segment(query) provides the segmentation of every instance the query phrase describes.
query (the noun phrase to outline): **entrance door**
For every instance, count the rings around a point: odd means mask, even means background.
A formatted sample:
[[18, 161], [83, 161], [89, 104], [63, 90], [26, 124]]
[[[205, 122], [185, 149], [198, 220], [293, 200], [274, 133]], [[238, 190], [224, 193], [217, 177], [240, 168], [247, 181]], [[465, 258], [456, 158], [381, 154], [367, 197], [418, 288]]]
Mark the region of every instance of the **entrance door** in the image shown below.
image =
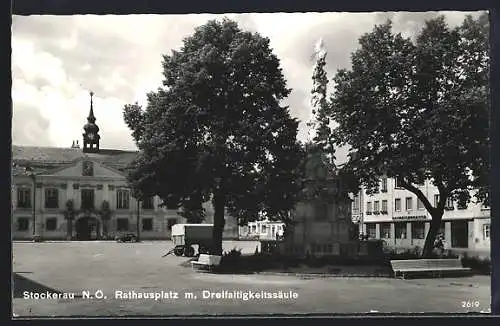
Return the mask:
[[97, 219], [90, 217], [83, 217], [78, 219], [75, 226], [77, 240], [84, 241], [94, 240], [98, 239], [99, 231], [99, 224]]
[[89, 236], [89, 240], [97, 240], [99, 232], [97, 220], [90, 218], [88, 222]]
[[464, 220], [460, 221], [452, 221], [451, 224], [451, 240], [452, 248], [468, 248], [468, 222], [467, 220]]

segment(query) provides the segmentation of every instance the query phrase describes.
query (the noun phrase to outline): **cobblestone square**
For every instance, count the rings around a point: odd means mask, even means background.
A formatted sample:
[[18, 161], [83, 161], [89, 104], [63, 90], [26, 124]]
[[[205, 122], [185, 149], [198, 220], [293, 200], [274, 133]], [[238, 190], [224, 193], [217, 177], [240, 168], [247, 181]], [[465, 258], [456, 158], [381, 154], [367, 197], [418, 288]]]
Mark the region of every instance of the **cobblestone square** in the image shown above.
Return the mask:
[[[455, 278], [403, 280], [387, 278], [301, 278], [292, 276], [250, 275], [221, 275], [196, 272], [180, 265], [188, 258], [172, 256], [161, 257], [172, 245], [167, 241], [136, 243], [90, 242], [51, 242], [42, 243], [14, 242], [13, 247], [14, 294], [13, 313], [19, 317], [62, 316], [164, 316], [187, 315], [303, 314], [358, 313], [370, 312], [391, 313], [460, 313], [487, 310], [490, 305], [490, 278], [485, 276]], [[244, 253], [254, 253], [256, 242], [224, 242], [225, 249], [242, 248]], [[65, 294], [75, 293], [75, 299], [34, 299], [37, 293], [46, 293], [47, 291]], [[126, 298], [128, 293], [142, 294], [142, 298]], [[238, 293], [247, 293], [248, 298], [231, 298]], [[270, 298], [256, 298], [262, 292], [271, 293]], [[82, 291], [87, 291], [93, 298], [82, 297]], [[160, 298], [145, 298], [150, 293]], [[33, 298], [26, 299], [25, 294]]]

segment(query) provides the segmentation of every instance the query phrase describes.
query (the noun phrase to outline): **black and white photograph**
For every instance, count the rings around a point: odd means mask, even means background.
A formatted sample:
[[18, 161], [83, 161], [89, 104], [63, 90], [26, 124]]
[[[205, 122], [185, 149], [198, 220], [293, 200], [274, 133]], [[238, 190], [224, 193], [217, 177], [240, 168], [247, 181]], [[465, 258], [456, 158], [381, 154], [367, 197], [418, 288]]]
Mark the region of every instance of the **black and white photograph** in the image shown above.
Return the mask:
[[51, 318], [217, 316], [263, 316], [278, 315], [491, 313], [490, 86], [490, 20], [488, 11], [433, 11], [425, 12], [343, 12], [87, 15], [12, 15], [12, 152], [11, 173], [12, 313], [13, 319]]

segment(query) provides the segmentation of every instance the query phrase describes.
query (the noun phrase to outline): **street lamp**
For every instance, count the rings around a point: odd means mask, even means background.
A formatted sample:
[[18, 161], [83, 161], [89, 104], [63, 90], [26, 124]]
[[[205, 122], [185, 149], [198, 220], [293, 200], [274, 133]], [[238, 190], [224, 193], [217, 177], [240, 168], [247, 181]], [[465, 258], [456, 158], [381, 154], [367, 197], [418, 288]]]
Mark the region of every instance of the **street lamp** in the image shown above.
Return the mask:
[[30, 178], [32, 179], [33, 189], [33, 196], [32, 215], [32, 235], [34, 240], [37, 240], [35, 239], [36, 233], [36, 175], [32, 168], [30, 167], [26, 167], [25, 170]]
[[136, 219], [137, 227], [137, 235], [136, 242], [140, 242], [140, 204], [141, 202], [138, 198], [137, 200], [137, 215]]

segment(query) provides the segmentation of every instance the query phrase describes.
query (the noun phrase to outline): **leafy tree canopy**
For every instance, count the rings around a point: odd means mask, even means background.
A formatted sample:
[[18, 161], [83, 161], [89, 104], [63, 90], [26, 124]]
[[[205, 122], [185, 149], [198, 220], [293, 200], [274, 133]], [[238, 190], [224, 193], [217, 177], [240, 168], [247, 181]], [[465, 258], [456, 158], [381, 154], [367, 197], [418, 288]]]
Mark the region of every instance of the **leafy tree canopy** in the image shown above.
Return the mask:
[[[298, 168], [302, 155], [302, 150], [296, 139], [298, 123], [280, 103], [290, 92], [280, 66], [279, 60], [272, 52], [268, 39], [257, 34], [243, 31], [232, 21], [225, 19], [220, 22], [212, 20], [196, 29], [193, 35], [185, 38], [180, 49], [163, 56], [163, 87], [149, 94], [145, 111], [137, 103], [124, 106], [124, 117], [140, 150], [140, 155], [130, 168], [129, 181], [138, 194], [156, 194], [167, 204], [187, 208], [200, 207], [199, 203], [219, 198], [231, 214], [242, 222], [257, 218], [259, 211], [265, 211], [270, 218], [286, 220], [288, 211], [295, 203], [299, 190], [297, 179]], [[216, 208], [216, 220], [220, 219], [220, 209]]]
[[[350, 145], [353, 150], [346, 168], [352, 170], [369, 192], [377, 189], [380, 176], [398, 177], [403, 187], [415, 193], [432, 216], [433, 220], [424, 251], [428, 251], [443, 214], [446, 201], [450, 197], [462, 203], [470, 201], [470, 190], [478, 189], [475, 194], [479, 201], [488, 203], [489, 143], [489, 77], [488, 18], [484, 15], [477, 19], [468, 16], [459, 27], [451, 28], [446, 23], [444, 17], [429, 20], [418, 35], [413, 40], [394, 33], [390, 22], [377, 26], [359, 39], [360, 46], [351, 56], [352, 68], [338, 71], [334, 79], [335, 89], [331, 97], [330, 115], [339, 125], [333, 132], [338, 145]], [[440, 202], [434, 208], [417, 186], [429, 178], [440, 191]]]

